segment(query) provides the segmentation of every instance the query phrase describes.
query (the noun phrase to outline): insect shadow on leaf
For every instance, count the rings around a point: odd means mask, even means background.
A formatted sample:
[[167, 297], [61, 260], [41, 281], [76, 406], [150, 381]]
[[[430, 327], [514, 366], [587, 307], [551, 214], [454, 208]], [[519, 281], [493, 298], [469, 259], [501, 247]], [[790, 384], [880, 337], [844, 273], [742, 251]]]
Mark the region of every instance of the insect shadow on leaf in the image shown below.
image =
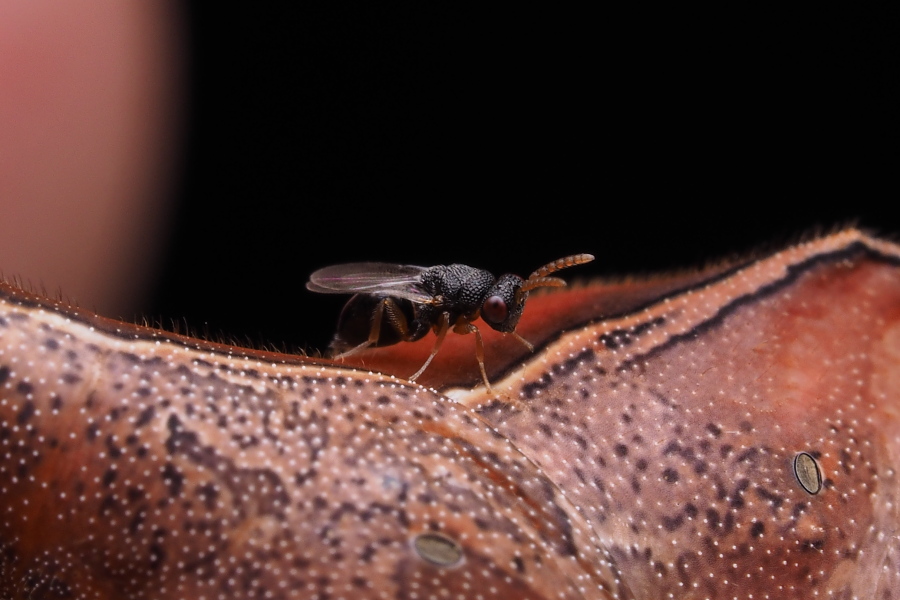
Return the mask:
[[350, 356], [369, 347], [387, 346], [403, 341], [419, 340], [431, 329], [438, 335], [429, 356], [420, 369], [408, 379], [413, 382], [423, 373], [438, 352], [448, 331], [460, 334], [475, 333], [476, 355], [485, 388], [492, 393], [484, 364], [484, 345], [480, 331], [473, 323], [479, 316], [493, 329], [513, 335], [532, 351], [534, 346], [515, 331], [530, 291], [542, 287], [562, 287], [567, 284], [562, 278], [548, 276], [559, 270], [593, 261], [591, 254], [578, 254], [559, 259], [537, 269], [526, 280], [512, 273], [495, 278], [490, 272], [461, 264], [442, 265], [430, 267], [373, 262], [350, 263], [330, 266], [313, 272], [305, 287], [313, 292], [337, 294], [354, 294], [343, 308], [330, 349], [336, 358]]

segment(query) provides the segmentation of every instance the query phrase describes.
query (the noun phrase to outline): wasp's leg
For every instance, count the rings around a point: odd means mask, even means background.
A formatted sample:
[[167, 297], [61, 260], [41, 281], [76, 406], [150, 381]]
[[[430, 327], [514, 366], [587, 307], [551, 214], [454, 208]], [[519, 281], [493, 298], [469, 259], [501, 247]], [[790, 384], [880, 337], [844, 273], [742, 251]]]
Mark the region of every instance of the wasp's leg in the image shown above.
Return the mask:
[[512, 330], [511, 334], [524, 345], [528, 348], [529, 351], [534, 352], [534, 345], [516, 332]]
[[437, 331], [437, 338], [430, 354], [428, 358], [419, 370], [410, 377], [409, 376], [409, 381], [414, 381], [423, 373], [439, 350], [446, 336], [449, 326], [449, 314], [445, 312], [440, 315]]
[[377, 305], [373, 313], [371, 326], [367, 340], [345, 352], [338, 354], [335, 358], [339, 359], [353, 355], [373, 345], [378, 345], [381, 335], [382, 323], [386, 314], [387, 323], [399, 334], [399, 336], [403, 341], [409, 338], [409, 329], [407, 319], [403, 312], [394, 300], [388, 297], [381, 300]]
[[474, 333], [476, 342], [475, 352], [479, 367], [487, 392], [493, 395], [493, 391], [486, 373], [486, 369], [484, 363], [484, 346], [482, 336], [479, 329], [474, 325], [468, 322], [458, 323], [454, 328], [454, 332], [460, 334]]

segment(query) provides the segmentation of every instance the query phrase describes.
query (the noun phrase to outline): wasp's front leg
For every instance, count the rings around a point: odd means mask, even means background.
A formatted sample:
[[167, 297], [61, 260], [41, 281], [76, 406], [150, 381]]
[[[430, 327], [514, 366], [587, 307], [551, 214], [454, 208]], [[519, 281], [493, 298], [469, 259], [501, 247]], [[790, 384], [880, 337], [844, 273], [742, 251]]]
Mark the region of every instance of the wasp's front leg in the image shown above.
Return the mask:
[[488, 393], [493, 394], [493, 391], [487, 376], [484, 361], [484, 348], [483, 339], [479, 329], [469, 321], [460, 321], [454, 326], [453, 331], [458, 334], [475, 333], [476, 347], [475, 351], [480, 371]]

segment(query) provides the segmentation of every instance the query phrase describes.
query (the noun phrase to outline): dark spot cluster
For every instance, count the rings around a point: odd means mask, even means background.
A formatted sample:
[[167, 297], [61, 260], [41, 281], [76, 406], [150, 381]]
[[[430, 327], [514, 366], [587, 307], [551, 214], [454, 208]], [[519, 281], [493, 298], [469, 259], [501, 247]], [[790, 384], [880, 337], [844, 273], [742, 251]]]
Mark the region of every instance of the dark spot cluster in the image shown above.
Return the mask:
[[616, 329], [600, 335], [598, 341], [611, 350], [616, 350], [631, 345], [642, 335], [653, 328], [661, 326], [665, 323], [665, 318], [660, 316], [627, 329]]

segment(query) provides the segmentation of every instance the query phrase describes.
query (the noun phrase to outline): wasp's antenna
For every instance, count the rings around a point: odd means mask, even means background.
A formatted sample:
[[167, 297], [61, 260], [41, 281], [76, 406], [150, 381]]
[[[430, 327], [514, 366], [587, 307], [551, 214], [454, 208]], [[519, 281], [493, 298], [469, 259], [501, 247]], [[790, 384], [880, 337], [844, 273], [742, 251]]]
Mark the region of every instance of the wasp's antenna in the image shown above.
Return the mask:
[[524, 294], [538, 287], [563, 287], [567, 284], [563, 279], [546, 276], [552, 273], [562, 269], [586, 263], [594, 260], [594, 256], [589, 254], [578, 254], [569, 256], [559, 259], [541, 267], [532, 273], [529, 277], [516, 292], [516, 296], [517, 300], [521, 300]]
[[[595, 257], [589, 254], [572, 255], [559, 259], [541, 267], [532, 273], [527, 280], [529, 282], [534, 279], [543, 278], [552, 273], [565, 268], [587, 263], [593, 261]], [[558, 284], [549, 284], [553, 286]]]
[[533, 274], [529, 279], [525, 281], [519, 289], [517, 294], [522, 294], [538, 287], [563, 287], [567, 285], [564, 279], [553, 277], [535, 277]]

